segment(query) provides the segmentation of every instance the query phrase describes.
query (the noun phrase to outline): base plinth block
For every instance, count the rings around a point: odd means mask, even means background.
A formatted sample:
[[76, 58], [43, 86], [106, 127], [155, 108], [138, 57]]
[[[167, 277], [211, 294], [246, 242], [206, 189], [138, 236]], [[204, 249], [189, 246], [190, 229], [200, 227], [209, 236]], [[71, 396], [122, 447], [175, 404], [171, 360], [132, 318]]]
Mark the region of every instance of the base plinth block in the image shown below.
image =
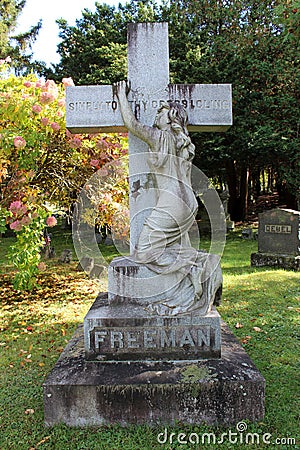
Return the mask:
[[265, 381], [246, 353], [223, 322], [222, 327], [222, 358], [193, 361], [153, 362], [146, 361], [124, 362], [105, 362], [87, 361], [85, 357], [83, 327], [79, 327], [44, 383], [45, 426], [64, 423], [70, 426], [96, 426], [118, 423], [122, 425], [137, 424], [173, 424], [176, 420], [186, 424], [200, 424], [200, 423], [229, 425], [245, 419], [253, 421], [261, 420], [264, 415]]
[[300, 271], [300, 255], [296, 256], [297, 255], [274, 254], [258, 252], [251, 254], [251, 266], [260, 267], [268, 266], [271, 267], [281, 268], [285, 269], [290, 270]]

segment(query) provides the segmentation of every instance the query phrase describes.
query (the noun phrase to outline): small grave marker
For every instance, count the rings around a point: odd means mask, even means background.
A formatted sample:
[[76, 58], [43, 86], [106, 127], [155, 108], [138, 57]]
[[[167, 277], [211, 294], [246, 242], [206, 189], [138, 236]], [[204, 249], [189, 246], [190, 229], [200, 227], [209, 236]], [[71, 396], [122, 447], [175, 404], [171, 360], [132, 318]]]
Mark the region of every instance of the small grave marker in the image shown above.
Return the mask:
[[294, 210], [278, 208], [259, 214], [258, 247], [258, 252], [251, 255], [251, 265], [256, 266], [275, 266], [290, 269], [300, 270], [300, 212]]

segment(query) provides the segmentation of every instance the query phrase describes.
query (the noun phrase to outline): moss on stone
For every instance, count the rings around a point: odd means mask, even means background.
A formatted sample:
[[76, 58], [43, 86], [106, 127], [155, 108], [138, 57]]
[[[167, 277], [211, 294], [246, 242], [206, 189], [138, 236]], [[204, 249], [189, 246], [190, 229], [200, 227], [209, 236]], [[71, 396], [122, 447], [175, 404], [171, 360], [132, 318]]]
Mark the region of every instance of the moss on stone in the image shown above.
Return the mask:
[[204, 366], [201, 367], [196, 364], [192, 364], [182, 369], [181, 374], [182, 377], [180, 381], [184, 383], [194, 383], [199, 381], [200, 380], [210, 378], [210, 372], [208, 368]]

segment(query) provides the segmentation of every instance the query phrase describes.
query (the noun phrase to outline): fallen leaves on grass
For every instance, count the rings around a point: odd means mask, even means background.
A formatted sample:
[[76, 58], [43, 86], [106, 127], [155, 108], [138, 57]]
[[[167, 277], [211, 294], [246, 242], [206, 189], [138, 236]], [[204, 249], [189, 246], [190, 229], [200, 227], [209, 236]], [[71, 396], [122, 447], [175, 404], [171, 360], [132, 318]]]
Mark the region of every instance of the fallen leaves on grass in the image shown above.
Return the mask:
[[12, 275], [8, 274], [4, 274], [2, 280], [0, 292], [0, 300], [2, 300], [3, 304], [2, 308], [8, 310], [14, 308], [14, 303], [25, 302], [27, 301], [31, 304], [36, 301], [43, 299], [45, 306], [56, 301], [61, 301], [65, 299], [72, 302], [80, 301], [84, 298], [90, 297], [94, 298], [99, 291], [99, 284], [97, 281], [89, 279], [82, 273], [71, 270], [70, 274], [58, 274], [48, 271], [39, 276], [38, 282], [38, 286], [31, 291], [20, 291], [13, 289], [12, 280]]
[[248, 335], [246, 336], [240, 340], [241, 343], [246, 345], [252, 337]]
[[38, 442], [35, 446], [36, 447], [30, 447], [30, 449], [28, 450], [36, 450], [39, 446], [43, 444], [49, 440], [50, 440], [51, 436], [46, 436], [45, 438]]
[[3, 355], [2, 365], [12, 372], [17, 368], [23, 371], [39, 369], [39, 373], [52, 364], [62, 351], [65, 344], [70, 337], [76, 323], [81, 321], [100, 290], [98, 281], [88, 279], [84, 274], [76, 271], [69, 267], [69, 273], [44, 272], [39, 279], [39, 286], [31, 291], [21, 292], [13, 289], [11, 276], [5, 273], [0, 288], [0, 300], [2, 308], [2, 316], [0, 320], [0, 329], [2, 333], [1, 342], [1, 351]]

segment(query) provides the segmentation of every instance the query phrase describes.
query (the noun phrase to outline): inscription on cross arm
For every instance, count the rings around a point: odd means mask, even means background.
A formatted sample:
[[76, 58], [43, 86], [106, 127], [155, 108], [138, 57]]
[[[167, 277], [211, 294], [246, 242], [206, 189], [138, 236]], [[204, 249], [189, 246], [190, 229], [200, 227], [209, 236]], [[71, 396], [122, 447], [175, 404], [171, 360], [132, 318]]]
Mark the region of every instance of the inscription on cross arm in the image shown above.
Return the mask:
[[[152, 125], [157, 109], [163, 101], [175, 101], [180, 103], [186, 108], [189, 118], [189, 131], [226, 131], [232, 124], [231, 84], [169, 84], [169, 67], [168, 28], [166, 23], [143, 23], [141, 24], [129, 24], [128, 29], [128, 77], [131, 83], [131, 91], [129, 95], [129, 100], [138, 119], [147, 124]], [[67, 87], [67, 127], [72, 133], [89, 132], [126, 132], [121, 116], [117, 100], [113, 94], [112, 86], [107, 85]]]
[[[211, 85], [204, 84], [188, 85], [170, 85], [166, 87], [166, 94], [164, 98], [138, 99], [129, 94], [129, 101], [139, 120], [144, 115], [150, 115], [154, 117], [159, 106], [165, 101], [174, 101], [183, 105], [188, 112], [189, 120], [189, 131], [226, 131], [232, 123], [231, 114], [231, 86], [227, 84]], [[68, 113], [67, 118], [67, 126], [69, 130], [75, 133], [90, 132], [123, 132], [127, 131], [123, 124], [117, 101], [113, 96], [110, 84], [104, 86], [92, 86], [68, 87], [67, 108]]]

